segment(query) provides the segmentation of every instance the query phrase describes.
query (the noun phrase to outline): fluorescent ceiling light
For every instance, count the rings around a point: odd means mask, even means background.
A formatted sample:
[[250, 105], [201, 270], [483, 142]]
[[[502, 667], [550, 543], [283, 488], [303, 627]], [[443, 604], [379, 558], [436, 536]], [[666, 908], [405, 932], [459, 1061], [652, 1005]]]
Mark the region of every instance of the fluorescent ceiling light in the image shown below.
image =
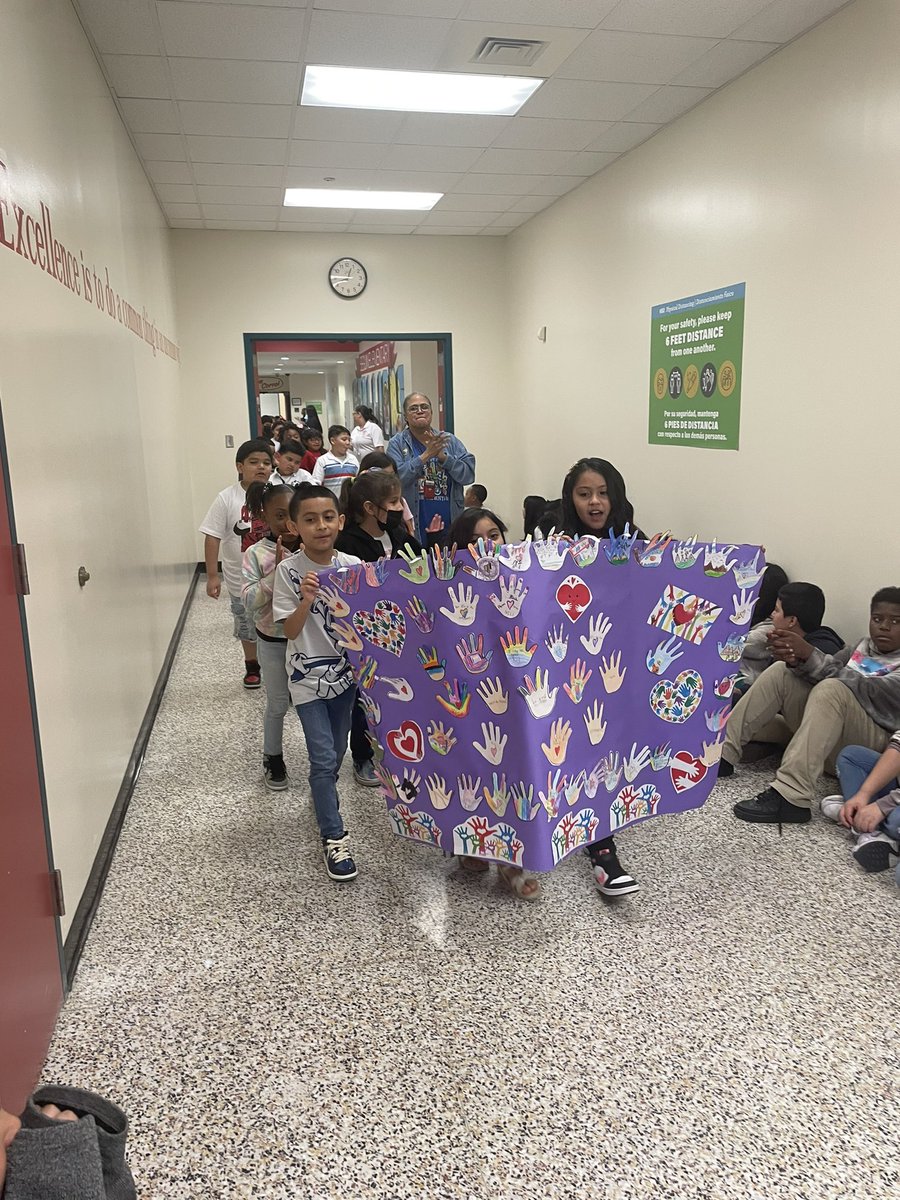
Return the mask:
[[311, 65], [306, 67], [300, 105], [401, 111], [490, 115], [514, 115], [544, 81], [539, 78], [496, 75], [366, 69]]
[[387, 191], [352, 189], [301, 188], [286, 188], [283, 205], [312, 208], [407, 210], [428, 211], [442, 198], [444, 193], [407, 191]]

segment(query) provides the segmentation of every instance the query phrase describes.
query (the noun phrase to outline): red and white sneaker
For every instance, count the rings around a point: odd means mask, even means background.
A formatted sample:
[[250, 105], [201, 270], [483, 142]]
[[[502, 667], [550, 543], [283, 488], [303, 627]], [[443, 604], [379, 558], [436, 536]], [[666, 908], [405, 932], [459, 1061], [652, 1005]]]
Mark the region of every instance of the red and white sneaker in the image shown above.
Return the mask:
[[637, 881], [625, 871], [618, 859], [615, 848], [599, 843], [588, 847], [588, 856], [591, 862], [595, 884], [601, 893], [610, 897], [617, 897], [635, 893], [640, 889]]

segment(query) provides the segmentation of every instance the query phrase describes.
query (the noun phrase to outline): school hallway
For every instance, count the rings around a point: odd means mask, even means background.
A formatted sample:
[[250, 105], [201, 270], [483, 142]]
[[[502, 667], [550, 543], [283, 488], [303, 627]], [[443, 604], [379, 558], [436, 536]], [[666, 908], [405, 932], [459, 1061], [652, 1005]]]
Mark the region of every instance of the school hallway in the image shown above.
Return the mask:
[[208, 600], [200, 589], [194, 600], [94, 926], [55, 1035], [43, 1078], [91, 1088], [121, 1104], [130, 1116], [129, 1157], [142, 1200], [221, 1197], [491, 1200], [808, 1197], [818, 1200], [886, 1195], [897, 1185], [895, 1001], [900, 955], [892, 914], [893, 875], [866, 876], [851, 862], [846, 837], [819, 816], [805, 828], [754, 827], [734, 821], [730, 805], [762, 788], [771, 762], [743, 768], [694, 813], [649, 822], [620, 836], [620, 854], [642, 885], [637, 897], [608, 903], [594, 890], [587, 861], [576, 853], [545, 878], [542, 902], [519, 902], [490, 875], [460, 878], [452, 860], [393, 837], [379, 792], [356, 786], [348, 756], [342, 771], [343, 804], [361, 876], [349, 885], [333, 884], [324, 874], [306, 782], [299, 723], [288, 715], [285, 755], [293, 786], [270, 794], [262, 783], [260, 745], [264, 692], [244, 693], [226, 605]]

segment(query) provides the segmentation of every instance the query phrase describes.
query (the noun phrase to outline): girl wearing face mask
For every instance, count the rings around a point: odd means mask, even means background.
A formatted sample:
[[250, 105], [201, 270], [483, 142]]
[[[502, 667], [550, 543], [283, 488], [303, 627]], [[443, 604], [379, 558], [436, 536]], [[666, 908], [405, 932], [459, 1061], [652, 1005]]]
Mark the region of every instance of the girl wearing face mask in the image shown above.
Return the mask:
[[[368, 563], [386, 557], [397, 557], [399, 551], [406, 548], [419, 555], [421, 547], [405, 526], [400, 482], [396, 475], [374, 468], [360, 473], [352, 480], [345, 481], [341, 494], [341, 510], [345, 517], [345, 523], [336, 541], [336, 549]], [[368, 741], [365, 715], [357, 695], [352, 714], [350, 745], [355, 780], [363, 786], [378, 787], [379, 782], [374, 770], [372, 749]]]

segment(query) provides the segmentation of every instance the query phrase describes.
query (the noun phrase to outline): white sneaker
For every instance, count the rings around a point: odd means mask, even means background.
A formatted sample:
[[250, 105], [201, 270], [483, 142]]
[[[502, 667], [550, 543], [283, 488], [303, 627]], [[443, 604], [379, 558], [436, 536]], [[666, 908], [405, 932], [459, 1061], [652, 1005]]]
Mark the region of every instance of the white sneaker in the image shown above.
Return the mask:
[[820, 803], [821, 810], [824, 816], [830, 820], [838, 822], [841, 809], [845, 802], [842, 795], [831, 795], [822, 799]]
[[860, 834], [856, 845], [852, 851], [853, 856], [866, 872], [871, 873], [883, 872], [888, 869], [891, 864], [891, 857], [896, 859], [900, 850], [897, 843], [882, 833], [869, 834]]

